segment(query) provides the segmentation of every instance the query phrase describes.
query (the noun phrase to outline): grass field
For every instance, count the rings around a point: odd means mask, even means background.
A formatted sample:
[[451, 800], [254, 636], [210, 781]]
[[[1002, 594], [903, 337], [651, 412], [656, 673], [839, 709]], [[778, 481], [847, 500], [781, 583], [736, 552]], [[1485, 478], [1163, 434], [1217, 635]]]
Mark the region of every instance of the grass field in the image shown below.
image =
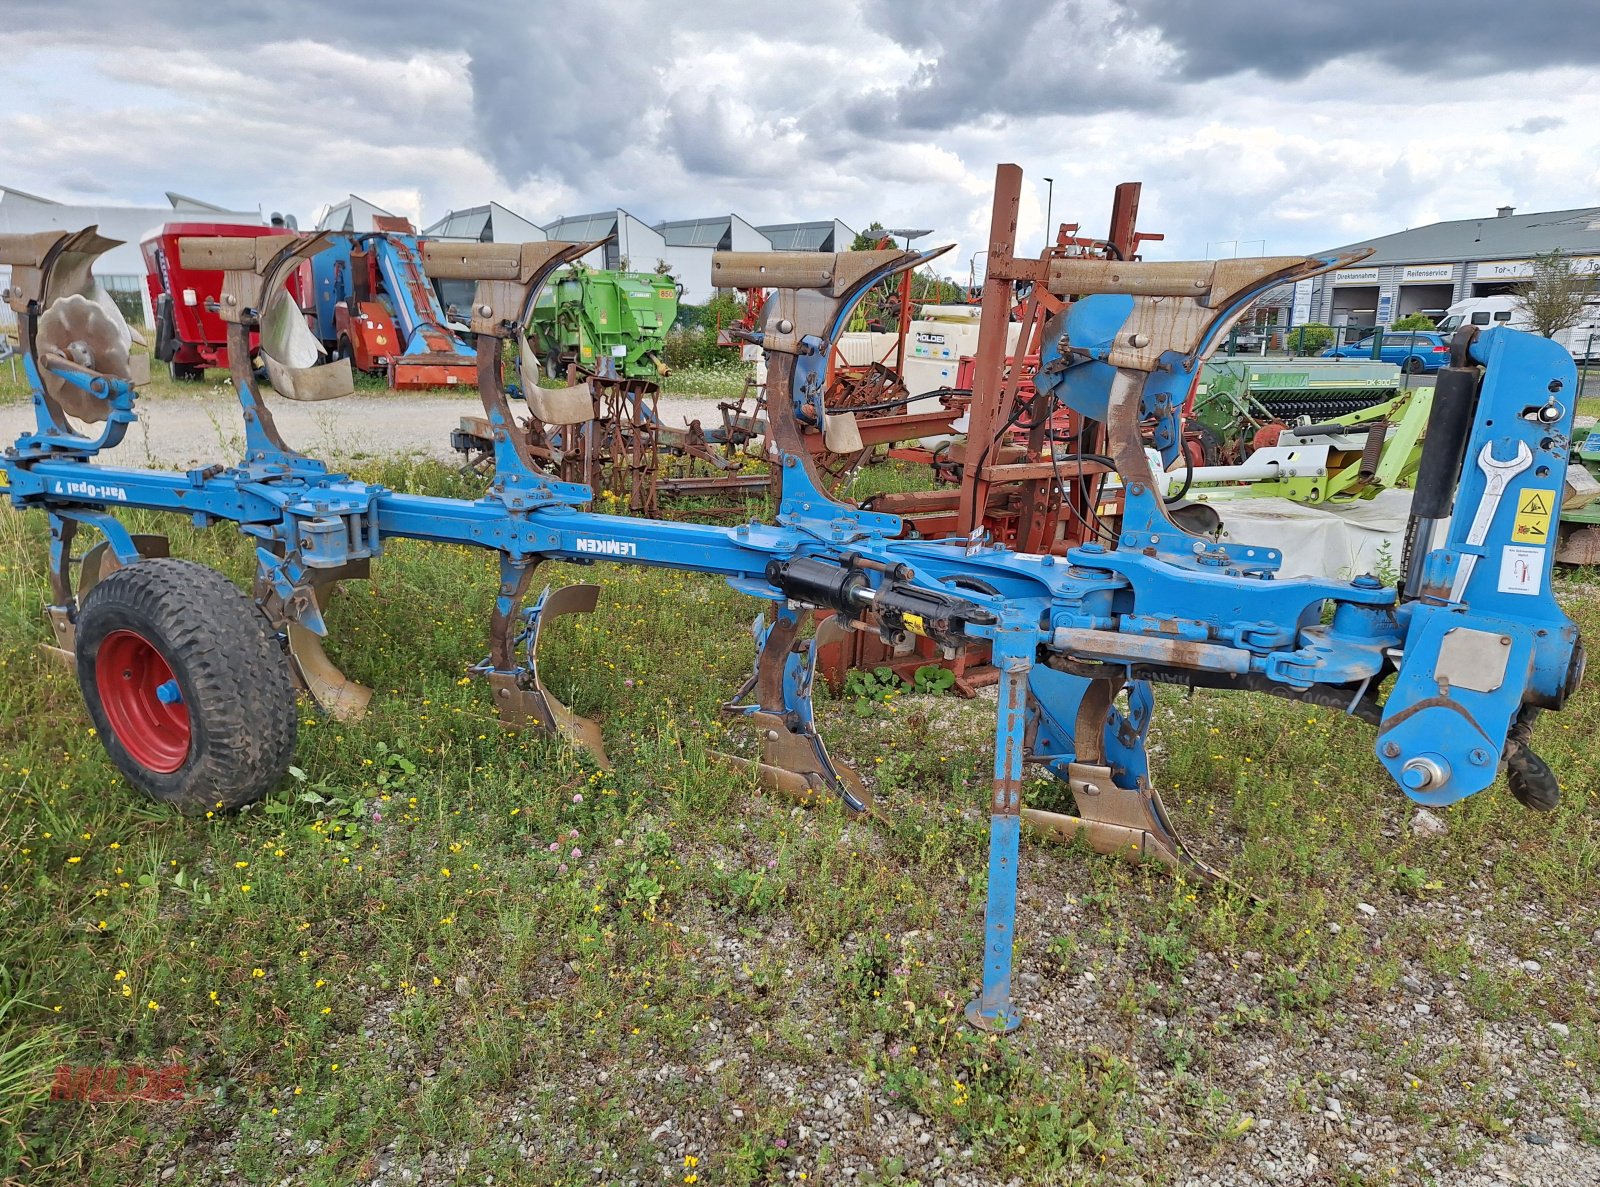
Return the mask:
[[[232, 817], [186, 820], [131, 794], [102, 755], [69, 672], [43, 656], [44, 518], [2, 510], [0, 539], [0, 1178], [31, 1183], [898, 1183], [1178, 1184], [1204, 1172], [1220, 1183], [1457, 1184], [1486, 1158], [1537, 1155], [1570, 1172], [1598, 1141], [1595, 941], [1600, 935], [1594, 691], [1541, 721], [1536, 744], [1562, 775], [1568, 798], [1553, 816], [1528, 814], [1499, 787], [1443, 813], [1445, 836], [1414, 836], [1409, 805], [1380, 775], [1367, 726], [1321, 711], [1221, 693], [1163, 694], [1153, 734], [1157, 773], [1181, 826], [1255, 898], [1051, 845], [1025, 845], [1017, 968], [1026, 1028], [1004, 1041], [971, 1033], [960, 1020], [979, 968], [992, 704], [907, 695], [863, 718], [841, 703], [823, 707], [829, 738], [874, 784], [888, 820], [872, 824], [766, 797], [710, 755], [735, 746], [716, 707], [749, 668], [752, 603], [711, 578], [599, 566], [550, 574], [604, 584], [599, 614], [553, 625], [542, 655], [552, 689], [604, 724], [612, 772], [553, 742], [503, 733], [468, 664], [482, 657], [496, 577], [485, 554], [401, 541], [333, 607], [333, 654], [380, 695], [362, 723], [333, 723], [303, 705], [296, 775], [266, 803]], [[189, 1096], [179, 1104], [47, 1100], [58, 1066], [185, 1066]], [[134, 515], [141, 529], [170, 532], [174, 551], [246, 579], [251, 555], [236, 533]], [[443, 467], [391, 463], [359, 474], [399, 489], [471, 496], [477, 489]], [[1600, 622], [1589, 587], [1564, 581], [1561, 596], [1590, 633]], [[1060, 804], [1055, 786], [1033, 783], [1032, 803]]]

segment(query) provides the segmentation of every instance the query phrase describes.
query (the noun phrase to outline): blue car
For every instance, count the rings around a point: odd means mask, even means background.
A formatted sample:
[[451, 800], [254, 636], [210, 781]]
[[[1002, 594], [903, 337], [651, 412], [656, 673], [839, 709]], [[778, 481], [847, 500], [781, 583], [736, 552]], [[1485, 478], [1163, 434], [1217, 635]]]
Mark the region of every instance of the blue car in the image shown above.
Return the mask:
[[[1409, 374], [1432, 374], [1448, 363], [1449, 348], [1446, 336], [1438, 332], [1405, 330], [1383, 332], [1378, 356], [1380, 361], [1396, 364]], [[1357, 341], [1325, 350], [1320, 357], [1344, 359], [1369, 359], [1373, 357], [1374, 335], [1369, 335]]]

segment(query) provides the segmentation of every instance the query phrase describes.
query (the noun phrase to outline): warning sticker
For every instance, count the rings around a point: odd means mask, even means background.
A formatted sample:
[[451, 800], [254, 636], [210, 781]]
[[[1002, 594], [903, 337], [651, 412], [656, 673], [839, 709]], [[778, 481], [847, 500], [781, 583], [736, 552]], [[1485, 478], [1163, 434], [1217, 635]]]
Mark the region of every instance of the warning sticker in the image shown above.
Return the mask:
[[903, 616], [904, 627], [914, 633], [920, 635], [926, 635], [926, 630], [924, 620], [922, 616], [906, 612]]
[[1519, 494], [1512, 538], [1516, 543], [1543, 546], [1549, 542], [1552, 519], [1558, 503], [1555, 490], [1550, 489], [1533, 488], [1524, 490]]
[[1500, 573], [1497, 588], [1499, 592], [1529, 595], [1537, 595], [1542, 591], [1544, 574], [1548, 555], [1542, 548], [1507, 546], [1502, 549]]

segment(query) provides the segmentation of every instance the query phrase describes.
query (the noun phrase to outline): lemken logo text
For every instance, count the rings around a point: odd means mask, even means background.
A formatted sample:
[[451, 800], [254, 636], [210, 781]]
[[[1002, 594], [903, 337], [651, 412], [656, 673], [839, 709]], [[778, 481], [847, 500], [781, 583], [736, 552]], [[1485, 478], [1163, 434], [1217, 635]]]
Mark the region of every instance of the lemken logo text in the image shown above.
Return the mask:
[[631, 542], [585, 538], [578, 538], [575, 543], [576, 551], [604, 555], [633, 557], [637, 555], [637, 545]]

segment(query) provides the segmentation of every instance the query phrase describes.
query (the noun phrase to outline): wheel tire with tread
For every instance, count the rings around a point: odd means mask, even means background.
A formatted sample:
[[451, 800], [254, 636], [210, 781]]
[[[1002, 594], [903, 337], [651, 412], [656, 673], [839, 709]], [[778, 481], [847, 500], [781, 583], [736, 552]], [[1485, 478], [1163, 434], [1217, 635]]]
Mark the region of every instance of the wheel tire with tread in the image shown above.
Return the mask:
[[[220, 573], [193, 561], [152, 557], [113, 572], [92, 588], [78, 617], [76, 649], [77, 673], [88, 711], [110, 759], [129, 781], [157, 800], [190, 814], [238, 809], [265, 796], [282, 779], [293, 757], [298, 721], [294, 688], [286, 655], [252, 600]], [[115, 634], [125, 643], [129, 632], [153, 648], [177, 684], [187, 716], [188, 751], [176, 769], [165, 773], [141, 763], [117, 734], [96, 673], [101, 645]]]
[[1427, 364], [1420, 358], [1416, 356], [1411, 356], [1406, 359], [1403, 368], [1405, 373], [1413, 375], [1424, 373]]

